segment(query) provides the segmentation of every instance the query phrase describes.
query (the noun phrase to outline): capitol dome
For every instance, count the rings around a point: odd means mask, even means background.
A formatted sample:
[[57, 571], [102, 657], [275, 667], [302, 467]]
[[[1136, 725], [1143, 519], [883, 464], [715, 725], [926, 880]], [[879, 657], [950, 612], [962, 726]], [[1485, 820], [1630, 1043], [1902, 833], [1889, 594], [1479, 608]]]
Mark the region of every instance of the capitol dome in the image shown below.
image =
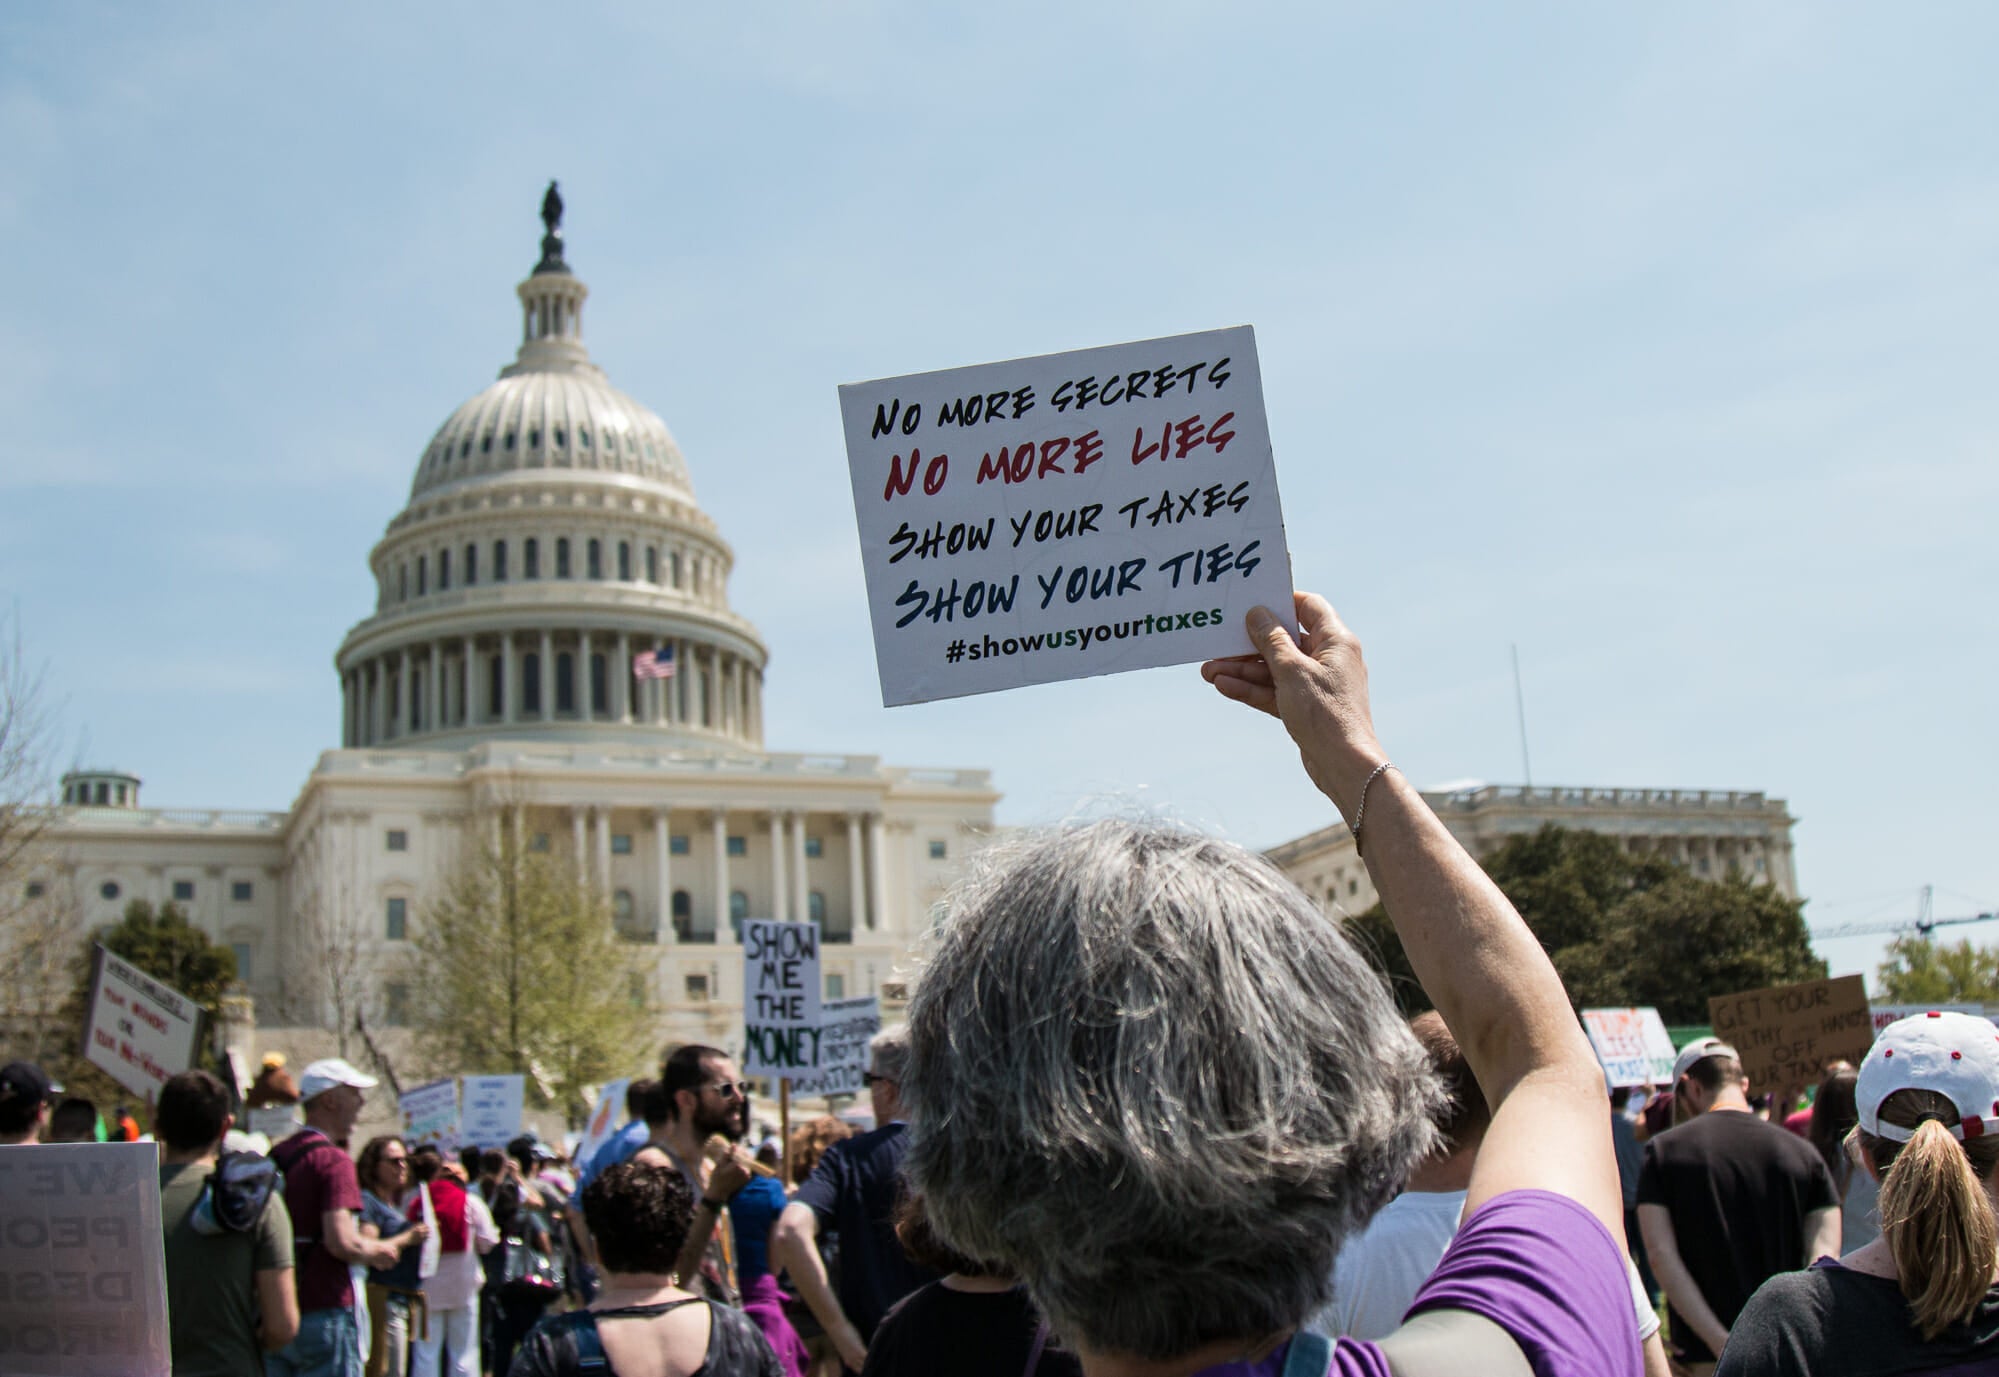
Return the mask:
[[[495, 737], [588, 737], [761, 747], [764, 646], [754, 627], [727, 606], [733, 554], [696, 502], [684, 458], [663, 420], [610, 383], [582, 343], [581, 316], [588, 290], [564, 261], [560, 199], [552, 183], [543, 208], [542, 258], [517, 290], [523, 313], [522, 344], [496, 382], [457, 408], [425, 445], [406, 504], [369, 557], [377, 592], [377, 612], [351, 629], [335, 659], [343, 684], [343, 745], [351, 749], [407, 743], [452, 750]], [[671, 675], [642, 678], [647, 663]]]

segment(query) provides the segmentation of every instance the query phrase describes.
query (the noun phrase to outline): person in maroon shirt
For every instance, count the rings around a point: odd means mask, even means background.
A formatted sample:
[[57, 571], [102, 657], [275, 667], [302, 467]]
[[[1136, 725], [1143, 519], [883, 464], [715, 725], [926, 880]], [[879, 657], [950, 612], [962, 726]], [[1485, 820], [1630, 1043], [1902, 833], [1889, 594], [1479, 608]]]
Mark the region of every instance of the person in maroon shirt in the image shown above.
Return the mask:
[[294, 1223], [299, 1330], [290, 1344], [266, 1357], [266, 1377], [362, 1377], [363, 1363], [348, 1266], [392, 1266], [400, 1252], [399, 1241], [368, 1239], [361, 1234], [357, 1217], [363, 1203], [354, 1162], [338, 1144], [347, 1139], [364, 1104], [363, 1092], [377, 1083], [340, 1058], [318, 1061], [305, 1068], [301, 1086], [305, 1127], [275, 1147], [271, 1156], [285, 1174], [285, 1198]]

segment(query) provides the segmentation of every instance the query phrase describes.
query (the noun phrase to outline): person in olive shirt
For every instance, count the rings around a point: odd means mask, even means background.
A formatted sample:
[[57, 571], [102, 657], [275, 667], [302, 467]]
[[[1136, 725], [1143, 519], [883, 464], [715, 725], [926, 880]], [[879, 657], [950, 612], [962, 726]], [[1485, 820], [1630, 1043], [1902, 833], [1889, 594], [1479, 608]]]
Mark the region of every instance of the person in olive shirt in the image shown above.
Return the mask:
[[155, 1113], [155, 1134], [161, 1146], [160, 1185], [174, 1377], [255, 1377], [263, 1371], [262, 1351], [280, 1348], [295, 1336], [299, 1316], [292, 1284], [293, 1246], [292, 1225], [281, 1194], [273, 1192], [252, 1231], [206, 1233], [196, 1227], [195, 1213], [227, 1132], [233, 1123], [226, 1086], [213, 1074], [195, 1069], [172, 1077], [162, 1089]]

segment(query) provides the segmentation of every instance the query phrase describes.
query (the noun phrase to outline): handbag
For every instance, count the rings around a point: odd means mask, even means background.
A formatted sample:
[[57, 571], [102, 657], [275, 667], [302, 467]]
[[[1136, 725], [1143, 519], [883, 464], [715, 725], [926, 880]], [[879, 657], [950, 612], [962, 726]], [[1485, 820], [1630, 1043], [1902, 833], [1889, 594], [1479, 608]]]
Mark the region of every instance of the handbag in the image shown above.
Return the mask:
[[503, 1236], [501, 1243], [502, 1254], [498, 1290], [508, 1299], [525, 1300], [551, 1298], [560, 1292], [563, 1284], [560, 1270], [549, 1255], [535, 1248], [521, 1237], [510, 1234]]

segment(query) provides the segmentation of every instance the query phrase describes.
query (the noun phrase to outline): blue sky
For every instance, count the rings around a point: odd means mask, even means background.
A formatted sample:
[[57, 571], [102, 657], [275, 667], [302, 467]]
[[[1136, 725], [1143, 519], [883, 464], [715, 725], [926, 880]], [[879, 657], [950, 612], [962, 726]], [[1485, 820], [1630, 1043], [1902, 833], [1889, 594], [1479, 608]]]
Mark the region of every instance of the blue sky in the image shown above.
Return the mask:
[[[1999, 902], [1994, 800], [1999, 393], [1999, 90], [1989, 78], [1999, 19], [1989, 7], [1155, 5], [349, 6], [337, 14], [276, 7], [9, 6], [0, 16], [0, 254], [9, 276], [0, 330], [0, 578], [84, 756], [143, 774], [151, 803], [283, 808], [338, 727], [334, 646], [371, 603], [365, 563], [435, 426], [511, 357], [544, 181], [563, 179], [570, 261], [593, 289], [585, 334], [614, 381], [664, 415], [738, 560], [731, 595], [773, 646], [766, 719], [773, 748], [879, 753], [895, 763], [994, 766], [1007, 821], [1045, 820], [1110, 795], [1266, 845], [1331, 821], [1275, 727], [1210, 699], [1189, 667], [884, 712], [879, 706], [834, 393], [839, 382], [1246, 322], [1256, 326], [1297, 584], [1331, 596], [1368, 646], [1380, 732], [1416, 781], [1521, 778], [1507, 647], [1519, 644], [1537, 783], [1763, 789], [1789, 800], [1815, 925], [1909, 914], [1925, 881], [1945, 914]], [[1876, 941], [1828, 945], [1835, 970], [1872, 970]]]

